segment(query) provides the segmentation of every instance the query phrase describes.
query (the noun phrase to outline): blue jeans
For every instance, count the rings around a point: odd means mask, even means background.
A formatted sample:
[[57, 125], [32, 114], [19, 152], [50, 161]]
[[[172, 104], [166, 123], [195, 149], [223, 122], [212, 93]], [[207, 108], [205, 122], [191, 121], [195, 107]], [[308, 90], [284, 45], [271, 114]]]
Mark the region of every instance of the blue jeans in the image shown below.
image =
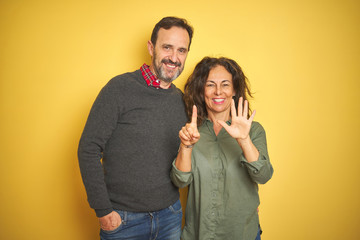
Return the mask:
[[261, 240], [261, 236], [260, 236], [262, 232], [261, 227], [260, 229], [260, 225], [258, 231], [258, 232], [255, 240]]
[[153, 212], [142, 212], [140, 213], [116, 210], [119, 214], [121, 216], [122, 222], [120, 226], [114, 230], [108, 231], [100, 230], [100, 240], [125, 240], [123, 239], [131, 240], [179, 240], [181, 235], [182, 213], [182, 209], [179, 199], [177, 202], [167, 208]]

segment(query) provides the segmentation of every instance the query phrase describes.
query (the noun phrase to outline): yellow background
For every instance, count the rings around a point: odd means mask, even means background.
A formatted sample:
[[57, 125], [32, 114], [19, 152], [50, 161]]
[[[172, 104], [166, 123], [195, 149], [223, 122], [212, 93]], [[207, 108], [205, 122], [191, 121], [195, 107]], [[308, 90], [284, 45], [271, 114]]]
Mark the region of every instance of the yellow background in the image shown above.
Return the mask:
[[0, 171], [0, 239], [17, 240], [39, 239], [68, 240], [87, 240], [98, 239], [98, 223], [94, 213], [88, 205], [77, 162], [77, 145], [92, 103], [100, 90], [112, 76], [139, 68], [144, 62], [151, 63], [145, 45], [156, 22], [164, 16], [173, 15], [187, 18], [195, 29], [192, 47], [183, 73], [175, 83], [180, 89], [197, 62], [207, 55], [232, 57], [242, 66], [250, 81], [254, 95], [251, 108], [258, 110], [255, 119], [263, 124], [267, 132], [270, 157], [275, 170], [272, 180], [260, 188], [261, 203], [260, 214], [264, 240], [295, 239], [360, 239], [359, 225], [360, 219], [359, 155], [360, 121], [359, 93], [360, 47], [360, 2], [356, 0], [304, 0], [300, 1], [204, 0], [163, 1], [155, 0], [148, 2], [136, 0], [39, 1], [1, 0], [0, 5], [0, 144], [2, 156]]

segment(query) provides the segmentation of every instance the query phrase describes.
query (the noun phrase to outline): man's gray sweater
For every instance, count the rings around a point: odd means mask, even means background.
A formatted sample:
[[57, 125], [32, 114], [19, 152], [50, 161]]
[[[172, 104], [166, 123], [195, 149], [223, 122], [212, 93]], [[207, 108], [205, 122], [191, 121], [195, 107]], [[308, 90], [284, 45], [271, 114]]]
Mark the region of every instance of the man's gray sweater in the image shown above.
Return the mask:
[[90, 206], [95, 210], [98, 217], [104, 216], [114, 209], [136, 212], [156, 211], [168, 207], [179, 199], [178, 189], [171, 183], [170, 176], [171, 162], [175, 159], [180, 142], [177, 134], [187, 120], [181, 92], [173, 83], [169, 89], [159, 89], [148, 87], [142, 75], [140, 70], [130, 73], [125, 73], [114, 78], [102, 89], [94, 103], [91, 110], [79, 144], [78, 155], [81, 173], [86, 190]]

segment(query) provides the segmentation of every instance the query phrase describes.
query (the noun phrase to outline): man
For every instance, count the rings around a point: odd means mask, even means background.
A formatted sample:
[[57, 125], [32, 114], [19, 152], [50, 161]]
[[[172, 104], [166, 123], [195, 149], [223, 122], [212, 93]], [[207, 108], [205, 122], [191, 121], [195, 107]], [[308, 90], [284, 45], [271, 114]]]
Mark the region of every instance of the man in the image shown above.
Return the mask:
[[178, 132], [187, 121], [181, 91], [172, 83], [183, 71], [185, 62], [190, 46], [193, 33], [192, 27], [187, 24], [186, 20], [174, 17], [165, 17], [155, 25], [148, 46], [148, 50], [152, 58], [151, 66], [144, 65], [138, 70], [120, 75], [110, 80], [101, 91], [95, 101], [91, 110], [79, 144], [78, 154], [80, 169], [90, 205], [95, 211], [100, 223], [100, 239], [180, 239], [182, 213], [178, 189], [171, 183], [170, 176], [171, 163], [175, 159], [179, 145]]

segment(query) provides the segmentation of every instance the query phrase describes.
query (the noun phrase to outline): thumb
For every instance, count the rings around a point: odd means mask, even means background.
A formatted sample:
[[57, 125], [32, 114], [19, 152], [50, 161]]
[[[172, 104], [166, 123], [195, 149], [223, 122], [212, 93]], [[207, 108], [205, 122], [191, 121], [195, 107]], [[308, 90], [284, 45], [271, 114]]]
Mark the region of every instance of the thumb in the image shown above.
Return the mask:
[[249, 119], [250, 122], [252, 122], [255, 116], [256, 112], [256, 110], [254, 110]]
[[227, 123], [222, 120], [217, 120], [218, 123], [228, 132], [229, 132], [230, 127]]

